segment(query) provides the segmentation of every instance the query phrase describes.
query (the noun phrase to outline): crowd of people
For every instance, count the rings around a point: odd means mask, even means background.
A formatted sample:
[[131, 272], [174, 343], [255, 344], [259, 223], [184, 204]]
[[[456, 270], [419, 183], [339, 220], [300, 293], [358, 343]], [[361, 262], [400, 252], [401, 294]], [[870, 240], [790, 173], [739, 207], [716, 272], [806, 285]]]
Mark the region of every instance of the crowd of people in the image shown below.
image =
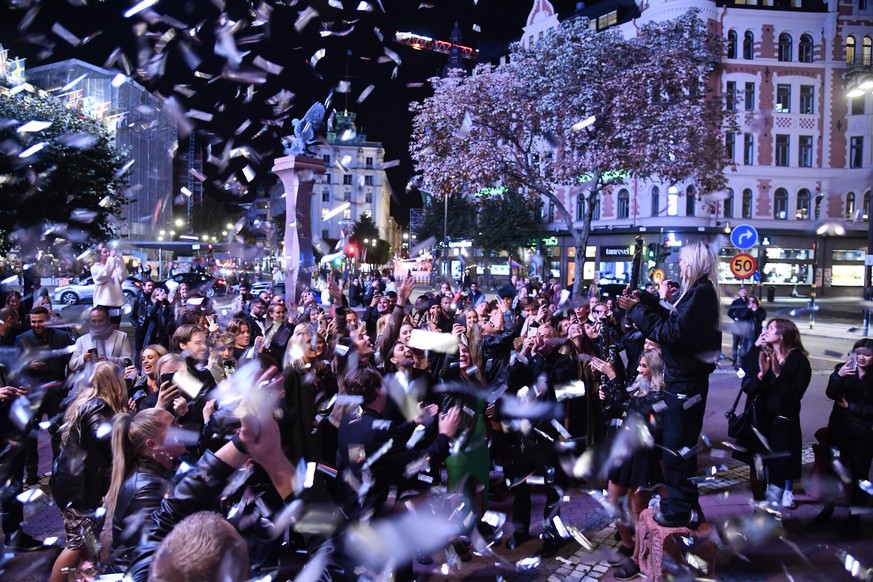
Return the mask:
[[[89, 311], [84, 335], [52, 314], [50, 304], [33, 303], [23, 324], [15, 298], [0, 313], [0, 345], [7, 346], [0, 373], [0, 410], [5, 447], [0, 455], [3, 527], [7, 548], [26, 550], [42, 546], [21, 529], [24, 485], [37, 482], [37, 431], [47, 426], [52, 442], [51, 494], [63, 518], [67, 538], [50, 577], [57, 582], [86, 567], [142, 580], [244, 579], [278, 569], [284, 544], [318, 557], [335, 578], [376, 576], [392, 569], [400, 580], [411, 577], [413, 560], [428, 563], [436, 551], [446, 549], [462, 561], [471, 560], [471, 540], [495, 541], [503, 537], [511, 549], [531, 538], [531, 486], [544, 487], [541, 555], [551, 557], [568, 538], [559, 516], [563, 489], [581, 479], [605, 482], [622, 543], [609, 559], [619, 580], [632, 579], [641, 573], [633, 557], [634, 524], [658, 484], [664, 483], [655, 520], [663, 526], [695, 528], [704, 521], [694, 480], [709, 381], [721, 354], [721, 319], [717, 256], [703, 243], [694, 243], [682, 248], [679, 281], [609, 299], [574, 300], [557, 284], [540, 286], [515, 278], [490, 301], [476, 288], [452, 289], [449, 283], [413, 299], [414, 281], [370, 276], [343, 283], [330, 279], [323, 298], [305, 290], [296, 304], [266, 290], [253, 297], [245, 284], [229, 308], [221, 309], [183, 283], [174, 293], [147, 280], [129, 308], [130, 336], [118, 327], [110, 288]], [[743, 447], [771, 502], [791, 506], [792, 482], [800, 477], [800, 403], [811, 372], [796, 326], [788, 320], [773, 319], [751, 344], [738, 345], [748, 402], [767, 441]], [[868, 370], [873, 362], [873, 342], [856, 345], [854, 364], [837, 367], [828, 389], [841, 430], [831, 435], [853, 475], [869, 471], [872, 447], [858, 446], [858, 436], [871, 440]], [[443, 517], [438, 528], [424, 536], [411, 535], [388, 550], [373, 540], [384, 522], [401, 528], [404, 513], [425, 524], [427, 511]], [[512, 496], [511, 527], [500, 529], [485, 514], [494, 496]], [[95, 266], [113, 286], [112, 254], [106, 251]], [[101, 530], [111, 522], [111, 543], [101, 545]]]

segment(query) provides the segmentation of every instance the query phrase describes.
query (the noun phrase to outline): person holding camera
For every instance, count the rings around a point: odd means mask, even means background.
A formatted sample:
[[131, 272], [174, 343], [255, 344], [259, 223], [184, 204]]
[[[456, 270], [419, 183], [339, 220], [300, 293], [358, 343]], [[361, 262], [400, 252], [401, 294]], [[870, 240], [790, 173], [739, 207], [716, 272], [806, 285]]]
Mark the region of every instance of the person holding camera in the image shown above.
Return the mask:
[[124, 332], [113, 329], [109, 312], [106, 307], [98, 306], [91, 309], [88, 317], [89, 325], [89, 334], [84, 335], [76, 340], [72, 356], [69, 363], [69, 370], [74, 372], [83, 369], [85, 365], [107, 360], [112, 362], [124, 369], [129, 365], [128, 360], [132, 361], [132, 351], [128, 335]]
[[655, 520], [664, 527], [697, 527], [702, 520], [696, 486], [691, 480], [697, 473], [696, 447], [701, 433], [709, 386], [709, 375], [715, 370], [717, 358], [721, 351], [721, 308], [718, 289], [719, 258], [702, 240], [683, 247], [679, 261], [681, 285], [678, 298], [671, 304], [672, 293], [666, 280], [661, 283], [662, 302], [645, 292], [633, 290], [627, 295], [618, 298], [618, 303], [645, 337], [661, 344], [665, 365], [664, 413], [662, 461], [668, 497], [661, 501], [660, 512], [656, 513]]
[[[831, 447], [835, 447], [839, 454], [840, 461], [848, 468], [852, 481], [846, 492], [848, 506], [863, 506], [869, 497], [858, 485], [859, 481], [867, 479], [873, 462], [873, 373], [873, 339], [863, 338], [855, 343], [845, 363], [837, 365], [829, 378], [826, 395], [835, 402], [828, 424], [828, 440]], [[845, 535], [858, 535], [860, 515], [850, 510], [842, 531]], [[833, 510], [833, 502], [824, 507], [821, 517], [829, 517]]]
[[117, 254], [117, 250], [108, 248], [103, 242], [97, 246], [98, 259], [91, 267], [91, 272], [95, 285], [93, 303], [95, 307], [104, 307], [108, 312], [113, 329], [118, 330], [121, 320], [121, 308], [125, 302], [122, 288], [122, 284], [128, 276], [128, 271], [124, 262]]

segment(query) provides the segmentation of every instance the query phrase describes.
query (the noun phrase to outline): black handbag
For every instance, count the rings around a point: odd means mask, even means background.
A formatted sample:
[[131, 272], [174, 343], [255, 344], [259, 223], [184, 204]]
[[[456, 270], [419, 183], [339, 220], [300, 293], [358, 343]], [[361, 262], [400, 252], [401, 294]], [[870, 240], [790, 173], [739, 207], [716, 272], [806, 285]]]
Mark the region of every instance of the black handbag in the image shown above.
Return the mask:
[[738, 404], [743, 392], [741, 387], [733, 404], [730, 410], [725, 413], [728, 425], [728, 436], [737, 440], [744, 440], [748, 437], [751, 437], [756, 423], [755, 402], [754, 398], [748, 402], [745, 410], [739, 414], [734, 413]]

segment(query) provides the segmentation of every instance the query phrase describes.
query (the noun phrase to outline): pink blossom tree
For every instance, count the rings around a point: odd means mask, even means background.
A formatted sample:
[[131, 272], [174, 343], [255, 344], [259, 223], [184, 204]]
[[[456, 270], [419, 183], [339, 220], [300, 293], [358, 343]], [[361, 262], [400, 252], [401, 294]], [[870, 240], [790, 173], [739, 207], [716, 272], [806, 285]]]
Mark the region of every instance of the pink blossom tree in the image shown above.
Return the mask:
[[[657, 178], [668, 183], [692, 182], [699, 196], [725, 189], [724, 169], [731, 163], [725, 149], [725, 131], [736, 131], [736, 120], [714, 87], [714, 72], [723, 49], [719, 37], [709, 33], [695, 10], [677, 19], [643, 26], [634, 38], [625, 38], [616, 30], [592, 31], [585, 20], [569, 21], [527, 50], [516, 49], [509, 63], [496, 67], [482, 65], [468, 78], [433, 79], [434, 96], [412, 106], [415, 116], [410, 151], [428, 189], [438, 195], [470, 195], [488, 186], [505, 185], [550, 201], [577, 245], [574, 295], [580, 295], [587, 242], [597, 198], [606, 190], [629, 179]], [[556, 194], [559, 187], [570, 188], [573, 195], [570, 201]], [[579, 200], [581, 220], [574, 220], [573, 203]]]

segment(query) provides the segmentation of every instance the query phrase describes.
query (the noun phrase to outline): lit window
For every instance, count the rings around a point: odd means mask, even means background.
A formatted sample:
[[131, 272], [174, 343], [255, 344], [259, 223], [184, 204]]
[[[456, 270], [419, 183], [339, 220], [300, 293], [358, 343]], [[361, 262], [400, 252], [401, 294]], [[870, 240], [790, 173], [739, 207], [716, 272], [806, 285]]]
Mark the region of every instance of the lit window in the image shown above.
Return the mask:
[[795, 218], [799, 220], [808, 220], [810, 217], [811, 194], [809, 190], [804, 188], [798, 192]]
[[791, 108], [790, 106], [791, 102], [791, 85], [787, 84], [777, 84], [776, 95], [776, 113], [789, 113]]
[[850, 36], [846, 39], [845, 52], [845, 57], [846, 63], [851, 65], [854, 64], [855, 58], [855, 48], [856, 42], [854, 36]]
[[849, 192], [846, 197], [845, 216], [846, 220], [855, 221], [855, 195], [853, 192]]
[[774, 218], [780, 220], [787, 220], [788, 194], [784, 188], [777, 188], [774, 194]]
[[743, 163], [746, 165], [754, 165], [754, 135], [750, 133], [744, 134], [743, 155]]
[[678, 216], [678, 189], [675, 187], [670, 187], [668, 190], [667, 216]]

